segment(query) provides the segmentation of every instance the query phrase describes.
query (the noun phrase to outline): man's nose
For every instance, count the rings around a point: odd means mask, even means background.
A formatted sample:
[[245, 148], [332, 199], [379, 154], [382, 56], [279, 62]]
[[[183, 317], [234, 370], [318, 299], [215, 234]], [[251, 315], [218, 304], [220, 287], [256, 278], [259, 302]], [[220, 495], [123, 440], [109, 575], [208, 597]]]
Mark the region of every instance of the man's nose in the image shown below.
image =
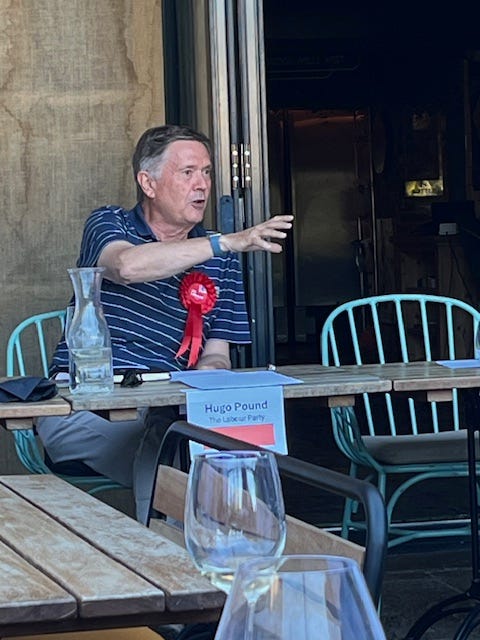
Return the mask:
[[210, 183], [209, 177], [204, 174], [203, 172], [199, 172], [196, 177], [195, 186], [195, 188], [205, 190], [209, 187]]

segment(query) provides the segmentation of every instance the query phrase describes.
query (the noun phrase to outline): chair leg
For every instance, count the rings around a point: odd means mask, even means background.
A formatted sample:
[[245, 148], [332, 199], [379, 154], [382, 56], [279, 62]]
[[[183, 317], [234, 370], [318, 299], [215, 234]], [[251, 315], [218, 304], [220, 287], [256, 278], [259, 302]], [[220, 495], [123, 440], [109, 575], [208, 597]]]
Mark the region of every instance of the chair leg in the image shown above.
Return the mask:
[[377, 475], [377, 486], [381, 494], [384, 498], [385, 501], [386, 499], [386, 485], [387, 477], [385, 473], [378, 470]]
[[[361, 522], [355, 523], [352, 518], [352, 515], [356, 513], [359, 505], [357, 502], [351, 499], [345, 499], [344, 509], [343, 513], [341, 533], [341, 538], [349, 539], [349, 532], [351, 528], [360, 529], [364, 528]], [[376, 485], [379, 490], [385, 501], [386, 501], [386, 486], [387, 478], [386, 474], [379, 471], [377, 471]], [[352, 462], [349, 471], [349, 477], [358, 478], [358, 465]], [[374, 482], [374, 475], [372, 474], [363, 479], [370, 482]], [[388, 520], [388, 526], [390, 529], [390, 517]]]
[[[344, 503], [344, 507], [342, 520], [341, 537], [347, 539], [349, 538], [349, 530], [352, 523], [352, 513], [354, 513], [358, 507], [358, 503], [354, 503], [356, 502], [350, 498], [346, 498]], [[350, 466], [349, 472], [349, 476], [355, 478], [357, 477], [357, 470], [358, 468], [356, 464], [352, 462]]]
[[345, 501], [343, 514], [341, 534], [342, 538], [349, 539], [349, 533], [350, 525], [352, 521], [353, 504], [353, 500], [349, 498], [346, 498]]

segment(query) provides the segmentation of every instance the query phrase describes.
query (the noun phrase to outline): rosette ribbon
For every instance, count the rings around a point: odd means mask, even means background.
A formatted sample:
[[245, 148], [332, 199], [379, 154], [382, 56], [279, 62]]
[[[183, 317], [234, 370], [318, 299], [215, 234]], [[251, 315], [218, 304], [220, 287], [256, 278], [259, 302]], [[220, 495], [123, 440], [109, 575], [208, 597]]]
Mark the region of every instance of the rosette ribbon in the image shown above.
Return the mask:
[[192, 272], [183, 277], [180, 285], [179, 294], [180, 300], [188, 312], [184, 334], [181, 344], [176, 354], [177, 358], [181, 356], [190, 348], [190, 352], [188, 362], [188, 367], [194, 366], [197, 362], [199, 358], [202, 341], [203, 325], [203, 320], [202, 315], [208, 312], [214, 308], [217, 298], [216, 288], [214, 282], [202, 272]]

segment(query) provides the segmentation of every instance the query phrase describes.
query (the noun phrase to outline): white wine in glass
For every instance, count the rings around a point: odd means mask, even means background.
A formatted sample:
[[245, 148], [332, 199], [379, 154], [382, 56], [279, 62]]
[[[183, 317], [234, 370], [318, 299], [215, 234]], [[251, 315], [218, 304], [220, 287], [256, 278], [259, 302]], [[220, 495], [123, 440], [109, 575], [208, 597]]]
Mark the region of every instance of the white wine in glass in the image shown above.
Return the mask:
[[228, 593], [236, 570], [242, 562], [253, 557], [280, 556], [284, 549], [286, 533], [285, 512], [281, 483], [275, 456], [271, 451], [232, 451], [216, 452], [211, 451], [194, 457], [190, 470], [186, 496], [184, 528], [186, 546], [197, 567], [217, 587]]

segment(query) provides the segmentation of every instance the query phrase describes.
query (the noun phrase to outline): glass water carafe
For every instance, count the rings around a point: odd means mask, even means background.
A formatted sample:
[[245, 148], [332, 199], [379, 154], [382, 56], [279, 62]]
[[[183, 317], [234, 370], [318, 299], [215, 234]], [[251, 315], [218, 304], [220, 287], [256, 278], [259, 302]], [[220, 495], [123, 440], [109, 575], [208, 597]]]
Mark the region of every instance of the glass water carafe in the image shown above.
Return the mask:
[[67, 269], [73, 285], [75, 297], [75, 307], [72, 319], [66, 331], [66, 340], [70, 354], [70, 389], [72, 393], [100, 393], [111, 392], [114, 387], [110, 331], [105, 318], [100, 298], [101, 284], [104, 268], [100, 267], [74, 268]]

